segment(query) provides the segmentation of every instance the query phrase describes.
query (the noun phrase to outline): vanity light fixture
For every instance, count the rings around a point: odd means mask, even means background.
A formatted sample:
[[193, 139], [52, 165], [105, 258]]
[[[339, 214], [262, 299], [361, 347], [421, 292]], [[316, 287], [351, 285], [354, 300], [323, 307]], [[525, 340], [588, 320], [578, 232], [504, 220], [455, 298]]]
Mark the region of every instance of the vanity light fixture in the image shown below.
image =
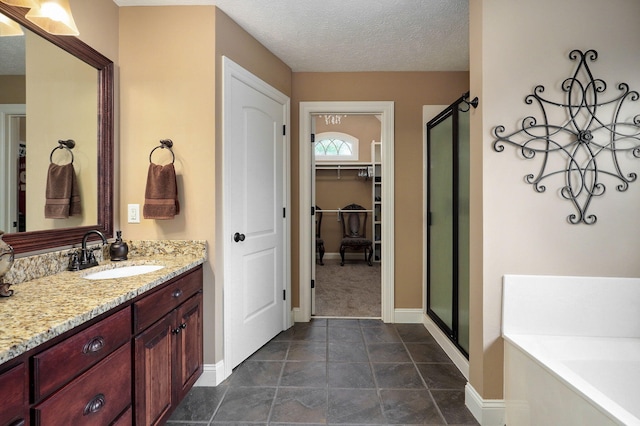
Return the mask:
[[35, 8], [39, 6], [38, 1], [36, 0], [1, 0], [3, 4], [4, 3], [8, 5], [21, 7], [26, 8]]
[[1, 2], [11, 6], [21, 7], [30, 9], [24, 17], [49, 33], [55, 35], [71, 35], [78, 36], [79, 32], [73, 19], [68, 0], [0, 0]]
[[0, 13], [0, 37], [9, 36], [18, 36], [25, 35], [21, 28], [19, 24]]
[[78, 36], [79, 32], [72, 16], [68, 0], [40, 0], [38, 6], [33, 8], [26, 14], [25, 18], [51, 34], [56, 35], [71, 35]]

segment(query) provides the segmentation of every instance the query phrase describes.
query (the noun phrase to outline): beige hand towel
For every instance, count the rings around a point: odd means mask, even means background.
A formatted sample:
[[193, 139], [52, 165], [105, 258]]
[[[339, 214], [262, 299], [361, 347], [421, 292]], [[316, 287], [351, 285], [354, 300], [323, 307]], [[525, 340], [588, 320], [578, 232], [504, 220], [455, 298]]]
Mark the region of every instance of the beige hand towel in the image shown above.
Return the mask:
[[172, 219], [179, 213], [180, 209], [178, 199], [177, 184], [174, 166], [173, 164], [163, 165], [157, 165], [153, 163], [149, 165], [147, 181], [145, 192], [145, 203], [143, 209], [143, 217], [146, 219]]
[[81, 214], [81, 207], [79, 191], [74, 169], [72, 163], [61, 165], [50, 163], [47, 175], [45, 211], [45, 218], [54, 219], [65, 219], [72, 215], [77, 215]]

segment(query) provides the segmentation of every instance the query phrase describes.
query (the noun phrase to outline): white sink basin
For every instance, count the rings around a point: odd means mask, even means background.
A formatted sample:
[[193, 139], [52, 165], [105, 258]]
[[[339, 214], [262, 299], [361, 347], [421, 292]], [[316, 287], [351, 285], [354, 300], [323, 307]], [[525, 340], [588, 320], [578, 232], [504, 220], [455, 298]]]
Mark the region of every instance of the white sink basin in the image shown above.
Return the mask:
[[91, 280], [95, 280], [110, 279], [128, 277], [139, 275], [155, 271], [164, 268], [164, 266], [158, 265], [133, 265], [129, 266], [123, 266], [91, 273], [82, 277]]

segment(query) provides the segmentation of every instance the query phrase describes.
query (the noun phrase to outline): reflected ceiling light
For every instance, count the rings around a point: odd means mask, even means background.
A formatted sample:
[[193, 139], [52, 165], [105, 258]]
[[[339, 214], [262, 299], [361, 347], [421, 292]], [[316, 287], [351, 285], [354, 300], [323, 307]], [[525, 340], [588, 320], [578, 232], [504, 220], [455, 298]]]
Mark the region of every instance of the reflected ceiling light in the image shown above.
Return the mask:
[[32, 8], [26, 15], [25, 18], [37, 25], [44, 30], [51, 34], [58, 35], [72, 35], [77, 36], [79, 33], [72, 16], [68, 0], [40, 0], [37, 6]]
[[31, 8], [38, 7], [38, 1], [36, 0], [0, 0], [1, 2], [6, 4], [8, 5], [22, 7], [27, 8]]
[[0, 13], [0, 37], [7, 36], [19, 36], [24, 34], [19, 24]]
[[341, 124], [341, 120], [343, 117], [347, 117], [347, 115], [327, 114], [325, 116], [324, 114], [325, 124], [327, 125], [331, 124], [335, 125], [337, 124]]

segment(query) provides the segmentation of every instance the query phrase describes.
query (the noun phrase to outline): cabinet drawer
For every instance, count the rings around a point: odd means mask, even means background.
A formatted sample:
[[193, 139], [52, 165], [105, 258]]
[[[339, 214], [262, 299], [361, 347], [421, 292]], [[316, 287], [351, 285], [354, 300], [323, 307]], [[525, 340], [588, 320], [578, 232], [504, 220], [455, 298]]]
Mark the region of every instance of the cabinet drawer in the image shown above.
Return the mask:
[[197, 292], [202, 288], [202, 268], [200, 267], [152, 294], [135, 303], [134, 308], [135, 333], [137, 333], [143, 330], [149, 326]]
[[4, 373], [0, 374], [0, 395], [2, 395], [2, 402], [0, 405], [0, 425], [18, 424], [22, 421], [28, 425], [27, 413], [26, 368], [23, 362]]
[[129, 406], [129, 408], [114, 421], [111, 425], [112, 426], [132, 426], [133, 424], [133, 411], [131, 406]]
[[37, 425], [104, 425], [111, 424], [131, 403], [131, 344], [127, 343], [89, 370], [35, 407], [33, 413]]
[[125, 308], [54, 346], [34, 356], [33, 363], [34, 401], [38, 401], [104, 358], [117, 348], [129, 340], [131, 335], [131, 312], [129, 308]]

